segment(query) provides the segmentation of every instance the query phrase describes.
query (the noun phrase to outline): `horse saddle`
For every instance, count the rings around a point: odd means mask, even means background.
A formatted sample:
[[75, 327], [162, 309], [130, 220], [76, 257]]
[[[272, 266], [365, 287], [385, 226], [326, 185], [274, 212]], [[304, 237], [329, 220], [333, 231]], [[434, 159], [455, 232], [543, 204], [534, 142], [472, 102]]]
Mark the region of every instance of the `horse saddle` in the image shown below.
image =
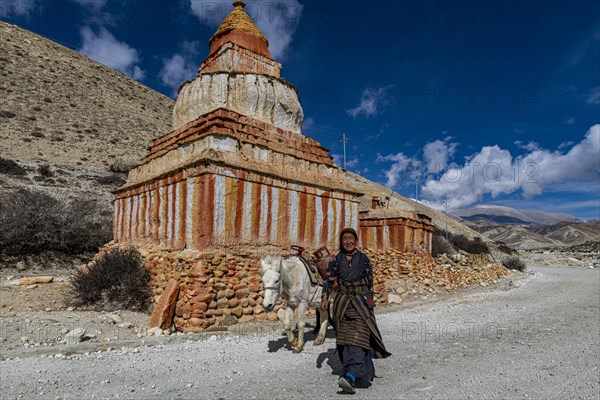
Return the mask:
[[323, 284], [329, 262], [335, 258], [335, 256], [330, 254], [326, 246], [324, 246], [313, 252], [314, 260], [305, 258], [303, 255], [304, 248], [297, 246], [291, 246], [293, 250], [297, 251], [297, 255], [304, 265], [309, 275], [312, 284], [324, 285]]

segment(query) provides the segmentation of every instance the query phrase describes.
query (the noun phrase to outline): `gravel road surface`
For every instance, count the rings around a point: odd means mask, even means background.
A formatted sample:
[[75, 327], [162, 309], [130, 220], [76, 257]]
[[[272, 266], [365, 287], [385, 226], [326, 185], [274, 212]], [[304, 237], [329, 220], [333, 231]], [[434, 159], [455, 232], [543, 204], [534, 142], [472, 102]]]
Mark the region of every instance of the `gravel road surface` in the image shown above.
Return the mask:
[[[415, 305], [378, 316], [379, 326], [392, 357], [375, 361], [377, 377], [371, 389], [359, 390], [353, 398], [364, 399], [600, 399], [600, 269], [534, 266], [527, 277], [509, 282], [498, 288], [458, 295], [444, 300]], [[0, 363], [0, 398], [47, 399], [117, 398], [132, 399], [209, 399], [338, 398], [337, 375], [340, 368], [332, 330], [323, 346], [315, 347], [310, 341], [302, 354], [292, 354], [279, 329], [271, 325], [251, 334], [212, 336], [206, 340], [69, 355], [42, 356], [5, 360]]]

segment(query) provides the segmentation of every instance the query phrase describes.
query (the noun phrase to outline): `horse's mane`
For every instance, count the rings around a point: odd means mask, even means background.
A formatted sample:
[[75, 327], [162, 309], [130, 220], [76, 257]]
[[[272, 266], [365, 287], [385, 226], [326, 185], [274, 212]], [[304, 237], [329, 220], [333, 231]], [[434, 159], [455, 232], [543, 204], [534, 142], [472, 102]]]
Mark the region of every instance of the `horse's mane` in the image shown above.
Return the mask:
[[260, 260], [261, 266], [261, 275], [265, 275], [263, 274], [270, 270], [280, 274], [282, 257], [279, 255], [273, 254], [269, 254], [264, 257]]

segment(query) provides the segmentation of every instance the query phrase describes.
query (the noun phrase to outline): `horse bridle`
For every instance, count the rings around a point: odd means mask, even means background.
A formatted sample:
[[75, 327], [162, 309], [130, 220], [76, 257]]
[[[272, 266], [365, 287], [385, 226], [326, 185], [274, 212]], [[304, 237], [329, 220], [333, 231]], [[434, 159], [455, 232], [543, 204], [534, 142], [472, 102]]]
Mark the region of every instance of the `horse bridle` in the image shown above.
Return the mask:
[[264, 290], [276, 290], [280, 291], [281, 289], [281, 282], [280, 280], [279, 286], [273, 286], [263, 287]]

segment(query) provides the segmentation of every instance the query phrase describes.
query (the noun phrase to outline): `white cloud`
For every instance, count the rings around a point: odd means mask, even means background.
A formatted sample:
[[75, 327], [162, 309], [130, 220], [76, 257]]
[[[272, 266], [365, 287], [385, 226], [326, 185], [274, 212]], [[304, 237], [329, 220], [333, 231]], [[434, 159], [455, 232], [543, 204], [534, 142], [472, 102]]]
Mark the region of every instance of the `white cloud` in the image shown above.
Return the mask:
[[564, 122], [565, 124], [570, 125], [574, 125], [576, 123], [576, 119], [575, 117], [571, 117], [564, 120]]
[[[346, 169], [354, 168], [358, 166], [359, 162], [359, 161], [358, 157], [354, 157], [350, 159], [346, 158]], [[333, 162], [337, 165], [343, 168], [344, 166], [344, 161], [343, 154], [332, 154]]]
[[[245, 10], [265, 36], [269, 42], [269, 50], [272, 56], [276, 59], [284, 59], [291, 43], [302, 14], [303, 6], [296, 0], [285, 0], [281, 1], [246, 1], [246, 5]], [[201, 0], [190, 0], [190, 7], [193, 14], [196, 15], [201, 22], [208, 26], [216, 28], [225, 19], [232, 9], [232, 1], [228, 0], [207, 1]]]
[[133, 79], [140, 81], [144, 79], [145, 79], [146, 74], [145, 73], [141, 68], [136, 65], [137, 66], [134, 66], [132, 75]]
[[368, 117], [376, 115], [379, 107], [387, 105], [389, 102], [387, 95], [388, 90], [393, 87], [393, 84], [376, 89], [367, 88], [363, 91], [359, 105], [354, 108], [346, 110], [346, 113], [353, 118], [356, 118], [361, 115]]
[[81, 29], [82, 40], [83, 42], [79, 51], [83, 54], [107, 66], [123, 73], [136, 79], [143, 79], [145, 75], [144, 71], [137, 65], [140, 60], [138, 50], [131, 47], [127, 43], [118, 41], [109, 31], [104, 28], [100, 28], [99, 33], [96, 34], [90, 27], [87, 26]]
[[305, 119], [304, 118], [302, 129], [307, 131], [311, 130], [314, 126], [315, 122], [314, 118], [310, 117], [309, 117]]
[[600, 105], [600, 86], [592, 89], [588, 92], [586, 100], [586, 103], [592, 105]]
[[36, 7], [36, 0], [0, 0], [0, 18], [7, 18], [11, 16], [26, 17], [30, 16]]
[[421, 162], [415, 158], [406, 156], [403, 152], [383, 156], [378, 153], [376, 160], [377, 163], [388, 162], [392, 162], [391, 167], [387, 170], [383, 170], [386, 178], [386, 186], [393, 188], [402, 183], [412, 182], [420, 173]]
[[518, 140], [513, 143], [516, 145], [521, 149], [527, 150], [528, 151], [532, 151], [536, 150], [540, 148], [538, 143], [531, 141], [525, 144], [523, 141]]
[[163, 61], [163, 67], [159, 74], [160, 79], [163, 84], [175, 90], [185, 81], [194, 77], [196, 73], [194, 65], [190, 63], [180, 54], [176, 54], [171, 57]]
[[511, 125], [513, 126], [513, 131], [518, 134], [520, 134], [524, 132], [525, 130], [525, 125], [521, 123], [515, 122]]
[[183, 52], [172, 55], [170, 58], [163, 59], [163, 66], [159, 74], [160, 82], [173, 90], [173, 96], [177, 96], [177, 91], [181, 84], [187, 80], [194, 79], [197, 74], [197, 55], [199, 48], [199, 41], [184, 41], [181, 46]]
[[568, 142], [563, 142], [559, 145], [558, 149], [564, 149], [569, 147], [576, 143], [572, 141], [566, 141]]
[[574, 47], [568, 59], [569, 64], [572, 66], [576, 64], [590, 56], [597, 57], [598, 45], [599, 40], [600, 42], [600, 30], [597, 30], [588, 37], [584, 39], [580, 39], [575, 42], [578, 43]]
[[439, 206], [447, 201], [451, 209], [466, 207], [480, 200], [486, 195], [490, 195], [494, 198], [502, 194], [509, 194], [520, 190], [525, 197], [532, 197], [540, 194], [550, 187], [554, 188], [565, 184], [586, 185], [586, 182], [596, 182], [600, 176], [600, 125], [596, 124], [590, 128], [583, 139], [566, 153], [537, 148], [524, 155], [514, 158], [508, 150], [502, 149], [496, 145], [483, 147], [480, 152], [469, 157], [462, 167], [449, 168], [440, 179], [429, 179], [423, 187], [423, 194], [432, 206]]
[[453, 138], [449, 136], [442, 140], [438, 140], [425, 144], [423, 151], [423, 155], [426, 168], [428, 173], [436, 173], [445, 170], [448, 164], [448, 162], [455, 154], [458, 143], [449, 142]]

